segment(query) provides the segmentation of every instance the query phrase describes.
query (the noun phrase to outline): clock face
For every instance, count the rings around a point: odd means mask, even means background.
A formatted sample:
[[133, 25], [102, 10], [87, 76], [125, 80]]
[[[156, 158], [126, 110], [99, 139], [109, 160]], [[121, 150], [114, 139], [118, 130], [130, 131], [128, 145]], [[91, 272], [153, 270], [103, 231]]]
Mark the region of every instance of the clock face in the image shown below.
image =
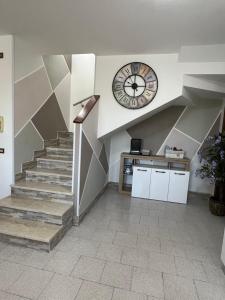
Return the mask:
[[147, 105], [152, 101], [155, 96], [157, 92], [158, 86], [158, 82], [157, 77], [153, 69], [147, 65], [143, 63], [137, 62], [133, 62], [124, 66], [119, 70], [115, 76], [113, 81], [112, 88], [113, 94], [118, 103], [123, 106], [130, 109], [136, 109], [141, 108]]

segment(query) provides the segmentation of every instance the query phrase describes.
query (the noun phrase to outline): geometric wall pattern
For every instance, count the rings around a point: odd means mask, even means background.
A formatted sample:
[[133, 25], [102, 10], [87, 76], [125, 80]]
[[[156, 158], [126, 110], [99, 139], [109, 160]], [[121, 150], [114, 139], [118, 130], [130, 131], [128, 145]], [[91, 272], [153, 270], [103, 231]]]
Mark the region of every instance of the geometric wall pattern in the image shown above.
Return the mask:
[[80, 184], [79, 215], [82, 215], [85, 211], [92, 203], [102, 190], [107, 182], [107, 178], [109, 167], [106, 150], [104, 143], [100, 141], [97, 137], [98, 115], [98, 102], [91, 111], [88, 116], [84, 121], [82, 125], [81, 152]]
[[39, 110], [32, 119], [33, 124], [35, 125], [37, 129], [40, 133], [44, 140], [56, 139], [57, 135], [57, 131], [67, 131], [67, 127], [58, 103], [55, 93], [53, 93]]
[[27, 161], [31, 161], [33, 158], [34, 151], [43, 148], [43, 141], [40, 135], [37, 131], [34, 126], [30, 121], [23, 129], [15, 138], [15, 143], [14, 147], [15, 155], [15, 174], [17, 174], [21, 172], [21, 168], [23, 163]]
[[[132, 138], [142, 138], [144, 147], [143, 148], [151, 149], [153, 154], [163, 155], [165, 146], [168, 145], [168, 146], [182, 148], [185, 152], [185, 156], [194, 161], [191, 164], [191, 189], [198, 191], [198, 187], [193, 186], [198, 180], [194, 178], [197, 165], [198, 159], [196, 155], [200, 148], [204, 146], [205, 139], [210, 131], [210, 135], [217, 133], [220, 125], [220, 119], [218, 116], [222, 108], [222, 104], [220, 100], [212, 99], [192, 99], [193, 104], [184, 109], [184, 107], [178, 111], [178, 106], [168, 108], [160, 112], [146, 120], [139, 123], [123, 131], [124, 134], [115, 133], [111, 138], [110, 168], [109, 175], [110, 181], [118, 182], [119, 167], [120, 153], [124, 151], [128, 151], [129, 139]], [[122, 144], [120, 136], [122, 134], [124, 142]], [[201, 183], [201, 188], [204, 188], [204, 184]], [[166, 130], [166, 125], [169, 128]], [[201, 192], [205, 192], [202, 189]]]
[[[71, 59], [68, 54], [67, 59], [62, 55], [52, 55], [43, 57], [44, 64], [40, 65], [40, 68], [34, 70], [34, 72], [28, 74], [15, 82], [15, 155], [16, 165], [15, 172], [18, 173], [23, 163], [32, 160], [30, 153], [27, 149], [26, 143], [21, 143], [22, 139], [30, 141], [28, 148], [33, 150], [33, 151], [42, 149], [44, 140], [56, 138], [56, 132], [59, 130], [68, 130], [70, 103], [70, 78], [71, 76], [68, 64]], [[43, 144], [37, 143], [37, 135], [33, 134], [34, 138], [30, 138], [32, 130], [32, 127], [36, 133]]]
[[131, 127], [127, 130], [129, 134], [132, 138], [139, 138], [143, 140], [142, 149], [151, 149], [152, 153], [156, 154], [163, 142], [166, 138], [176, 122], [180, 116], [184, 109], [184, 106], [173, 106], [166, 109], [139, 123]]
[[220, 100], [204, 99], [196, 99], [194, 105], [187, 108], [182, 117], [177, 124], [176, 128], [195, 139], [196, 140], [201, 143], [204, 139], [207, 133], [217, 117], [219, 112], [221, 109], [221, 104], [222, 104]]

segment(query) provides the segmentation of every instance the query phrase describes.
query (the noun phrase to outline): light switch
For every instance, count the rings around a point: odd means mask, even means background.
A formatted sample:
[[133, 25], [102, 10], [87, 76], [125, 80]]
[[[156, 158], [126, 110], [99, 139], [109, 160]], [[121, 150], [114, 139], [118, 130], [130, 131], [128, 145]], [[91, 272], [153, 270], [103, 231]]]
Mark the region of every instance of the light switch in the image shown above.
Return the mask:
[[0, 132], [1, 134], [4, 130], [4, 117], [2, 116], [0, 116]]

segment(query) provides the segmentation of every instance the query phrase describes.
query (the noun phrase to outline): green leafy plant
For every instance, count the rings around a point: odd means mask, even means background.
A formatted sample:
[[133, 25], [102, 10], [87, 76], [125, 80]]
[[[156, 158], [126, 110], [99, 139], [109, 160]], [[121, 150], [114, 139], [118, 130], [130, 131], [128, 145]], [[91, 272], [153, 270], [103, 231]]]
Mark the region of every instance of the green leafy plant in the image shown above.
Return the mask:
[[219, 182], [225, 183], [225, 132], [216, 135], [207, 139], [205, 145], [203, 149], [199, 154], [201, 165], [201, 167], [196, 171], [196, 175], [203, 179], [205, 178], [209, 178], [212, 182], [221, 181]]

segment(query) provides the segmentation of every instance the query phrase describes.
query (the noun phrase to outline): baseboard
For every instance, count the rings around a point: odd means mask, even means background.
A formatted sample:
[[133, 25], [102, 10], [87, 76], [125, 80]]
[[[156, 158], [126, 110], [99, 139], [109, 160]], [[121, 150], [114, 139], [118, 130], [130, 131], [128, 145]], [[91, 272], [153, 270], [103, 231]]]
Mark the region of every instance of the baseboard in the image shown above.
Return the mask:
[[75, 226], [79, 226], [79, 225], [84, 218], [86, 214], [90, 211], [93, 206], [99, 199], [103, 194], [109, 185], [109, 184], [108, 182], [98, 194], [95, 198], [89, 205], [85, 210], [80, 216], [74, 216], [73, 221], [73, 225]]

